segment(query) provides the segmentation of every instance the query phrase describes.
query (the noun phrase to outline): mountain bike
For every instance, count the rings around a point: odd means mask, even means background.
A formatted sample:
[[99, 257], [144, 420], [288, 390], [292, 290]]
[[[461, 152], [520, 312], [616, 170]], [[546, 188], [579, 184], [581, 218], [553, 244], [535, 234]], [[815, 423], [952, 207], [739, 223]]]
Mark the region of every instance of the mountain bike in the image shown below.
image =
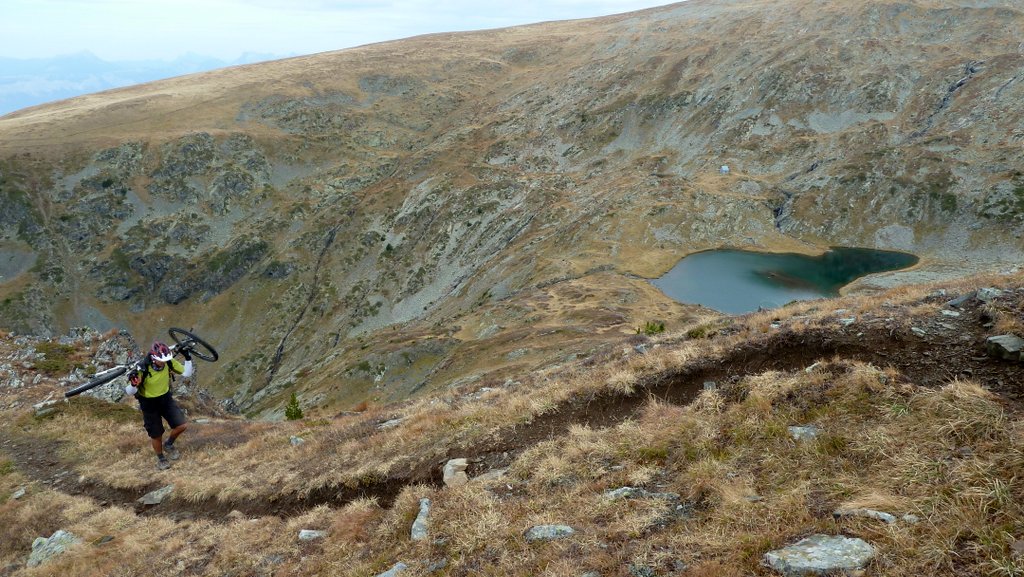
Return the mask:
[[[189, 331], [179, 328], [171, 327], [168, 332], [176, 344], [168, 346], [174, 354], [182, 353], [188, 351], [191, 356], [210, 362], [218, 361], [219, 356], [216, 350], [205, 341]], [[126, 364], [118, 365], [92, 375], [90, 381], [67, 391], [64, 396], [68, 398], [105, 384], [127, 373], [140, 371], [144, 368], [148, 352], [140, 358], [133, 360]]]

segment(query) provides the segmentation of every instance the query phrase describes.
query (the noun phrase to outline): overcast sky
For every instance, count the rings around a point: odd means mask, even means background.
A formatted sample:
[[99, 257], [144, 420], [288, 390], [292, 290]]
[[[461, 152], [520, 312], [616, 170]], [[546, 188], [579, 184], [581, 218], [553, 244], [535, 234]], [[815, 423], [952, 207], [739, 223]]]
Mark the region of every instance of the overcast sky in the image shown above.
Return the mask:
[[249, 51], [278, 55], [309, 54], [429, 33], [486, 29], [544, 21], [594, 17], [668, 4], [671, 0], [506, 0], [494, 2], [471, 0], [0, 0], [0, 57], [21, 58], [41, 58], [88, 51], [105, 60], [172, 59], [186, 53], [196, 53], [230, 61]]

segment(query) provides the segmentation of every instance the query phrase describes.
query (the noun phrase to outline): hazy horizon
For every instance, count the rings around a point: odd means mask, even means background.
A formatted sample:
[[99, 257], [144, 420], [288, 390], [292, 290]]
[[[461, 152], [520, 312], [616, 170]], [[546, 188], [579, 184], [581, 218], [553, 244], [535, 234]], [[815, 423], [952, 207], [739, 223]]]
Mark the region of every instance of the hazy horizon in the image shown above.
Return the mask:
[[432, 33], [490, 29], [548, 21], [597, 17], [669, 4], [663, 0], [554, 0], [546, 2], [527, 0], [511, 5], [483, 5], [465, 0], [359, 0], [154, 0], [142, 3], [119, 0], [7, 0], [0, 26], [0, 115], [34, 105], [120, 87], [228, 66], [338, 50]]

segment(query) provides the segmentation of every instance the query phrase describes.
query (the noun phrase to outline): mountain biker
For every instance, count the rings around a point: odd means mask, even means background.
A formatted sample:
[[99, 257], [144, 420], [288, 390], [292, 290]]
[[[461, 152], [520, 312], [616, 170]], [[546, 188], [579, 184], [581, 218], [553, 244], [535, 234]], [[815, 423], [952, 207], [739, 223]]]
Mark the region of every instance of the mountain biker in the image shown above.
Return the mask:
[[[125, 388], [126, 393], [134, 396], [138, 399], [143, 416], [144, 427], [148, 434], [157, 457], [157, 468], [162, 471], [171, 467], [168, 457], [173, 460], [180, 458], [178, 451], [174, 446], [175, 440], [187, 429], [187, 422], [181, 410], [173, 399], [170, 386], [172, 372], [187, 378], [192, 375], [193, 369], [189, 348], [181, 349], [184, 363], [175, 360], [169, 347], [163, 342], [155, 341], [141, 369], [129, 376], [129, 383]], [[162, 420], [166, 420], [171, 429], [167, 440], [163, 441], [164, 428]]]

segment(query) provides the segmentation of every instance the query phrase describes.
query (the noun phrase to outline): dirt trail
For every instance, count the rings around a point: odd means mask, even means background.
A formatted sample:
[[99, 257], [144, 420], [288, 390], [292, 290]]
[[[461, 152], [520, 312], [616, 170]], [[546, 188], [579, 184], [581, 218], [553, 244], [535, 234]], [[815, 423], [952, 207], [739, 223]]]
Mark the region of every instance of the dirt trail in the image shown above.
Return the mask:
[[259, 501], [189, 501], [172, 499], [158, 507], [146, 510], [135, 503], [146, 492], [160, 488], [156, 483], [142, 491], [128, 491], [80, 481], [73, 471], [74, 464], [57, 460], [58, 444], [27, 437], [10, 438], [0, 445], [32, 479], [67, 493], [89, 496], [101, 503], [133, 507], [142, 515], [156, 514], [180, 520], [199, 518], [221, 521], [234, 509], [248, 516], [274, 515], [286, 518], [320, 505], [340, 507], [359, 497], [375, 497], [383, 507], [389, 507], [402, 489], [411, 484], [441, 486], [441, 468], [448, 458], [469, 457], [474, 461], [469, 471], [472, 476], [509, 465], [521, 452], [537, 443], [563, 435], [572, 424], [584, 424], [594, 428], [611, 427], [637, 414], [652, 397], [675, 405], [691, 402], [709, 380], [726, 387], [748, 375], [757, 375], [769, 370], [797, 371], [821, 360], [839, 358], [867, 362], [882, 368], [892, 367], [920, 386], [939, 387], [958, 377], [971, 379], [1003, 397], [1012, 413], [1024, 406], [1024, 381], [1021, 364], [993, 359], [984, 353], [987, 317], [980, 305], [963, 310], [960, 317], [918, 323], [923, 333], [890, 326], [886, 319], [866, 319], [847, 327], [818, 328], [800, 332], [782, 329], [747, 342], [720, 358], [710, 358], [689, 364], [681, 370], [655, 375], [634, 393], [577, 398], [525, 424], [498, 435], [496, 442], [474, 447], [452, 447], [443, 458], [420, 463], [408, 474], [357, 487], [322, 487], [307, 495], [271, 493]]

